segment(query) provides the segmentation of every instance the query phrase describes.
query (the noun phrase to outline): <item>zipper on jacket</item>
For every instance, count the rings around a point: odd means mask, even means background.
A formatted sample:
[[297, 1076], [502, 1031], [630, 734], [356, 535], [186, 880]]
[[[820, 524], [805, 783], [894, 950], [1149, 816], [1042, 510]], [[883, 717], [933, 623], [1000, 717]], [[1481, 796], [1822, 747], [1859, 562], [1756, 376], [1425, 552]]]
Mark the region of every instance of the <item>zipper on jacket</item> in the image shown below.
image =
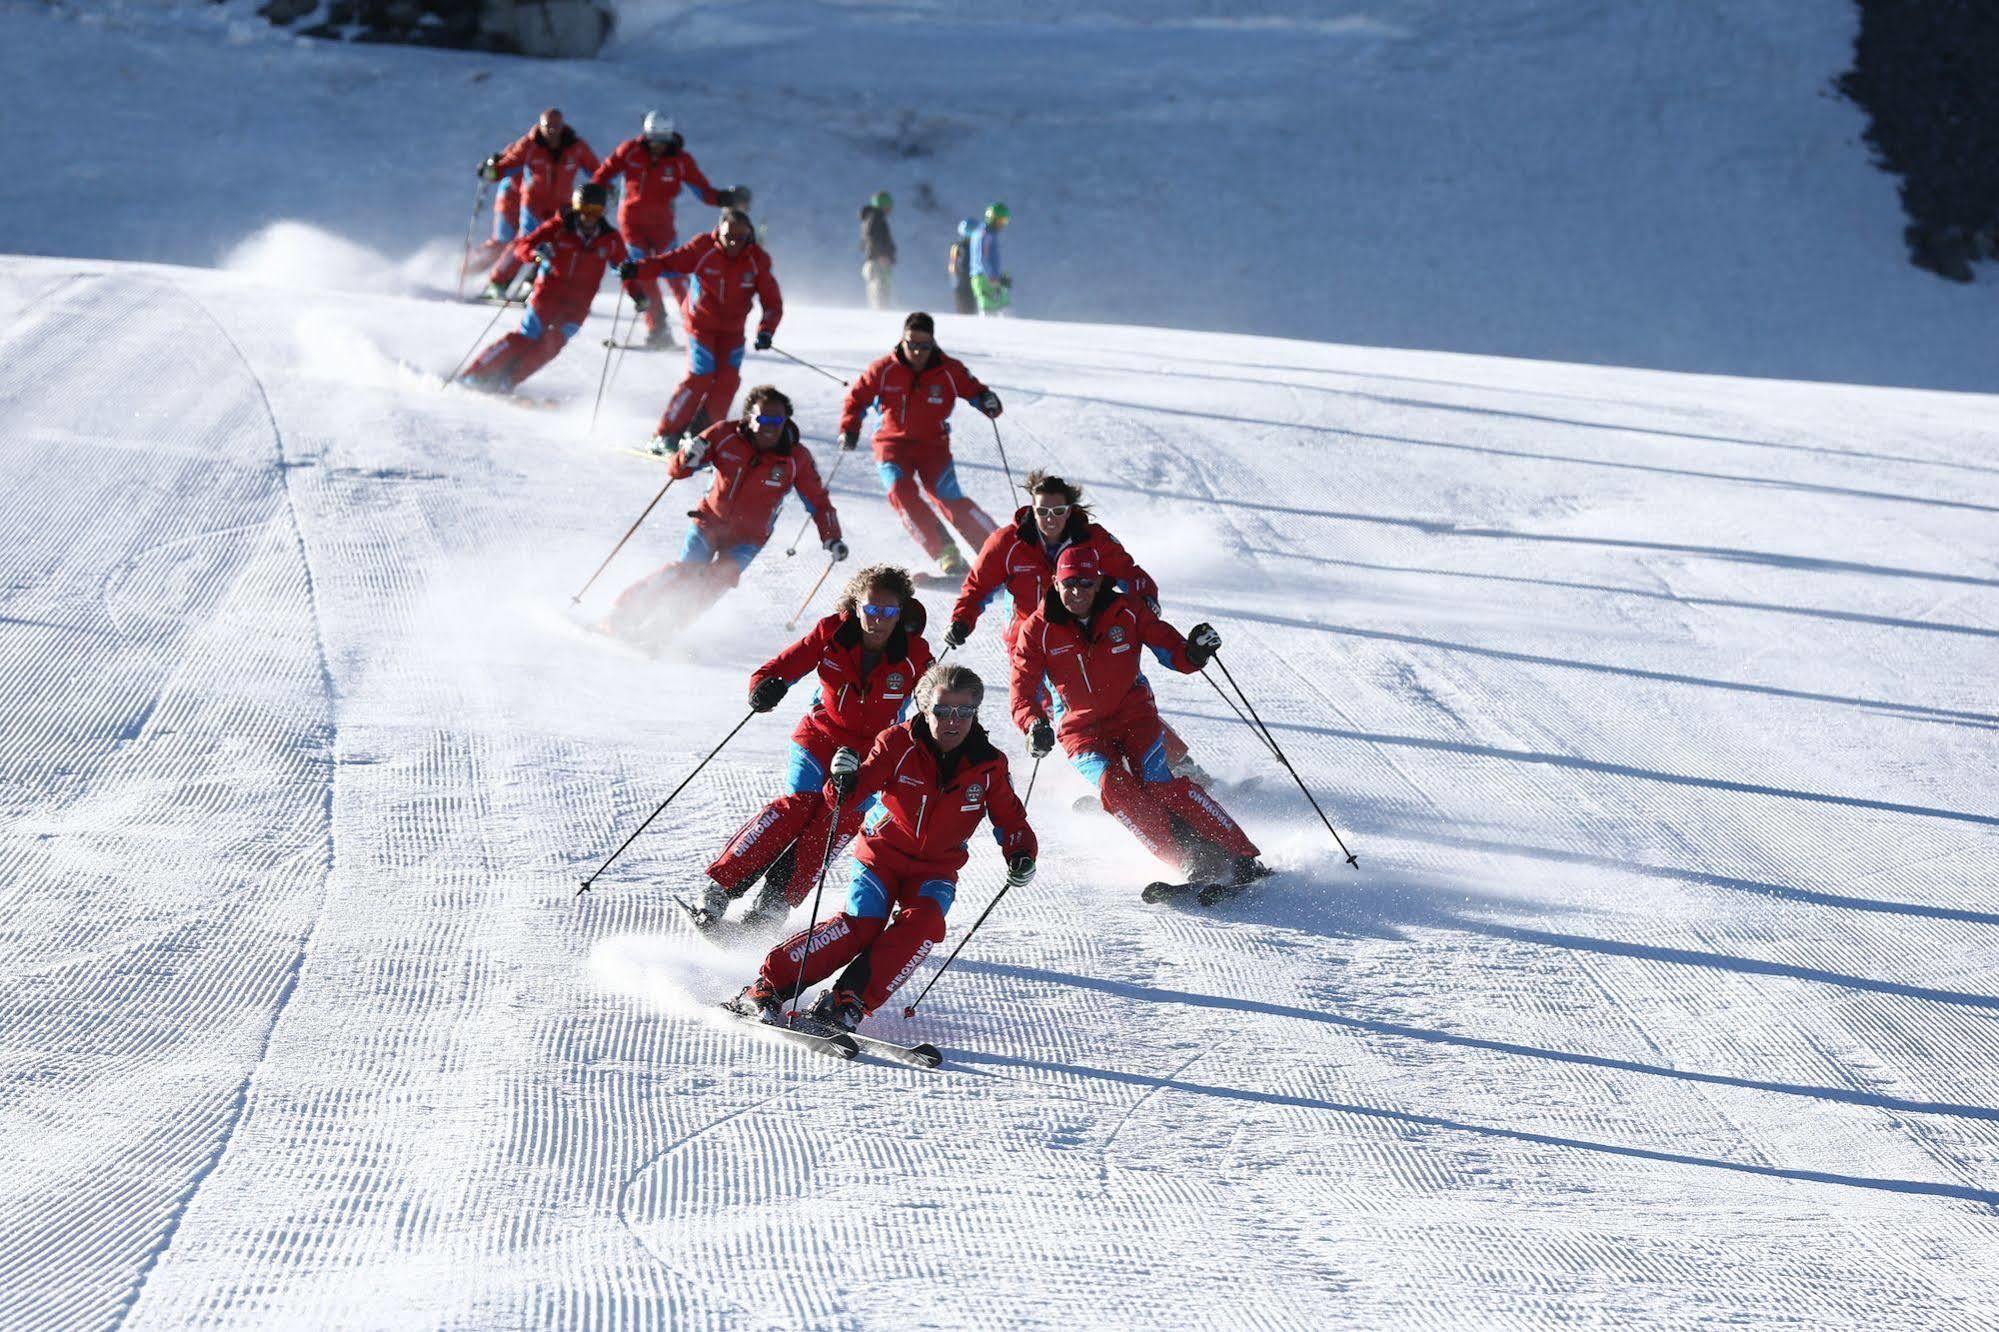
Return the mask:
[[920, 839], [924, 816], [927, 809], [927, 794], [920, 799], [915, 831], [915, 835]]

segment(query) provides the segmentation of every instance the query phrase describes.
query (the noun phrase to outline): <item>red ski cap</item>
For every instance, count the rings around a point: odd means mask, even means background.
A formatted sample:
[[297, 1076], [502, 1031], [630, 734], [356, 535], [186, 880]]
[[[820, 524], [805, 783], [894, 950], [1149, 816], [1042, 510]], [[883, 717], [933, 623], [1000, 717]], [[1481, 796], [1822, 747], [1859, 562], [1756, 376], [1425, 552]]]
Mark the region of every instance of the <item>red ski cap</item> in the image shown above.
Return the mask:
[[1102, 577], [1100, 562], [1096, 551], [1086, 546], [1072, 545], [1064, 550], [1058, 558], [1055, 568], [1055, 578], [1059, 582], [1075, 578], [1096, 580]]

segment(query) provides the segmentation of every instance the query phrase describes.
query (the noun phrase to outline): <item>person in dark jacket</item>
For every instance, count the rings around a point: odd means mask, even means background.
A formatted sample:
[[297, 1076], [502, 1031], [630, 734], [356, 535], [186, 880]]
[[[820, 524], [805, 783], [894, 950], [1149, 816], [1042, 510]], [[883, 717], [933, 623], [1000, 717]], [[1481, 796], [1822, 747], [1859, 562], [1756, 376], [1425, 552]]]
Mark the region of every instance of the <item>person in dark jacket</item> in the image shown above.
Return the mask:
[[886, 191], [876, 193], [860, 211], [860, 246], [864, 261], [862, 271], [871, 308], [878, 310], [889, 308], [892, 300], [891, 287], [896, 251], [888, 220], [893, 204], [892, 196]]

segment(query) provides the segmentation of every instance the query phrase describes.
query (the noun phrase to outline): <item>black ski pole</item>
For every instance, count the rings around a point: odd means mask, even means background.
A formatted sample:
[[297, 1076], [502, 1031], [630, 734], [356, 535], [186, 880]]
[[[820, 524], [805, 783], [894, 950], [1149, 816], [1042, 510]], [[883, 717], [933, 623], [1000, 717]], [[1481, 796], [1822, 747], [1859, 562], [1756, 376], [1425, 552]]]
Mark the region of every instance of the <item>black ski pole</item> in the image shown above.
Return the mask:
[[798, 961], [798, 971], [789, 1005], [791, 1013], [795, 1015], [804, 984], [804, 976], [816, 934], [821, 902], [844, 802], [843, 797], [834, 802], [827, 831], [827, 839], [808, 920], [808, 926]]
[[1213, 659], [1230, 685], [1236, 692], [1280, 764], [1289, 772], [1344, 854], [1348, 864], [1358, 869], [1357, 857], [1348, 848], [1301, 777], [1276, 742], [1267, 725], [1263, 722], [1245, 693], [1217, 654]]
[[806, 610], [829, 575], [836, 561], [830, 558], [826, 567], [815, 582], [804, 601], [785, 626], [787, 631], [793, 629]]
[[642, 524], [678, 478], [670, 475], [666, 482], [585, 583], [571, 599], [571, 606], [580, 604], [581, 599], [626, 543]]
[[455, 382], [472, 361], [493, 328], [511, 305], [514, 298], [508, 297], [503, 302], [481, 334], [475, 339], [471, 347], [452, 372], [446, 379], [447, 384]]
[[463, 300], [465, 292], [465, 281], [469, 274], [474, 240], [479, 220], [484, 208], [488, 184], [483, 178], [479, 182], [465, 240], [458, 283], [458, 298]]
[[[795, 556], [799, 543], [812, 520], [812, 515], [808, 512], [792, 542], [785, 552], [787, 557]], [[824, 483], [829, 490], [844, 461], [847, 452], [842, 450]]]
[[604, 872], [687, 786], [757, 713], [753, 710], [743, 718], [660, 804], [591, 875], [582, 880], [577, 896], [589, 891], [594, 883]]
[[606, 352], [603, 365], [600, 371], [600, 381], [590, 421], [589, 433], [594, 434], [609, 375], [613, 352], [611, 348], [618, 342], [618, 331], [624, 297], [624, 293], [621, 285], [614, 306], [614, 310], [610, 341], [606, 343]]
[[769, 349], [788, 359], [846, 387], [849, 382], [830, 371], [794, 355], [773, 345]]
[[[920, 1005], [985, 921], [1008, 893], [1012, 885], [1010, 877], [965, 935], [945, 962], [931, 978], [917, 998], [905, 1007], [902, 1014], [905, 1019], [912, 1018]], [[1031, 797], [1041, 758], [1037, 757], [1031, 770], [1026, 796], [1022, 802], [1023, 811]]]
[[1010, 466], [1000, 433], [996, 418], [989, 417], [989, 423], [992, 427], [997, 447], [1007, 479], [1009, 493], [1014, 489], [1014, 485]]
[[1212, 676], [1207, 675], [1205, 669], [1200, 673], [1204, 678], [1238, 717], [1265, 745], [1266, 749], [1281, 760], [1281, 756], [1270, 738], [1262, 729], [1250, 720], [1243, 710]]

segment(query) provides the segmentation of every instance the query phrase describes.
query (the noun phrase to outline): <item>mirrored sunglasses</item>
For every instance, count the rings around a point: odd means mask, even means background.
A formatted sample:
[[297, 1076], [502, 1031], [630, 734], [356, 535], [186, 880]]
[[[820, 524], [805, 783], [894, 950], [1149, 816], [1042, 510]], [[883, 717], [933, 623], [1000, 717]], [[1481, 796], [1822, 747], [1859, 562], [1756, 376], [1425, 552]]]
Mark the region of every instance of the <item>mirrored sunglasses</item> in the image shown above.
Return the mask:
[[978, 705], [955, 705], [933, 704], [930, 709], [931, 714], [939, 720], [974, 720], [978, 712]]
[[884, 604], [864, 603], [860, 608], [866, 615], [875, 618], [894, 618], [900, 615], [900, 604]]
[[776, 427], [784, 425], [788, 420], [787, 416], [781, 414], [777, 415], [760, 414], [754, 418], [756, 424], [760, 427]]

